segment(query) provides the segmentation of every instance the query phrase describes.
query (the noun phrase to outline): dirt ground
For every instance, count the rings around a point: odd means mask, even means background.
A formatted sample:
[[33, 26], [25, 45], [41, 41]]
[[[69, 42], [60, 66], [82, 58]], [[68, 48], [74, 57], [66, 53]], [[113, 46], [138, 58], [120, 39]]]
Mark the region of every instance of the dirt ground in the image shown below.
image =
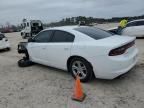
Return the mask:
[[[140, 52], [139, 55], [139, 60], [136, 66], [129, 72], [118, 79], [110, 80], [105, 80], [95, 79], [88, 83], [82, 84], [84, 91], [87, 95], [86, 99], [82, 103], [76, 102], [71, 100], [72, 90], [73, 92], [74, 81], [70, 74], [70, 73], [45, 66], [37, 64], [30, 67], [25, 68], [21, 68], [17, 66], [17, 61], [23, 57], [17, 53], [17, 45], [20, 41], [24, 41], [21, 38], [20, 33], [11, 33], [6, 35], [10, 41], [11, 45], [11, 51], [6, 52], [4, 51], [0, 52], [0, 108], [144, 108], [144, 39], [137, 39], [136, 42], [138, 48]], [[105, 25], [107, 27], [111, 27], [111, 25]], [[98, 27], [104, 27], [104, 25], [101, 25]]]

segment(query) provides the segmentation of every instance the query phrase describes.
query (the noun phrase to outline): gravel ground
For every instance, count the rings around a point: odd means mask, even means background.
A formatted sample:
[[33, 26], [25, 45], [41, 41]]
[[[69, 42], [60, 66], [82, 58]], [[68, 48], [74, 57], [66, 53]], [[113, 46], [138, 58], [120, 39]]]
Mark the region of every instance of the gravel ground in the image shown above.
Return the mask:
[[[0, 55], [0, 108], [144, 108], [144, 47], [143, 49], [144, 43], [144, 39], [137, 39], [136, 42], [138, 48], [139, 48], [140, 52], [139, 56], [139, 60], [136, 66], [129, 72], [118, 79], [110, 80], [105, 80], [95, 79], [88, 83], [82, 84], [84, 90], [87, 95], [86, 99], [82, 103], [76, 102], [71, 100], [72, 90], [73, 92], [74, 81], [70, 74], [70, 73], [45, 66], [37, 64], [30, 67], [25, 68], [21, 68], [17, 66], [17, 62], [22, 56], [17, 53], [17, 44], [21, 41], [23, 41], [20, 36], [20, 33], [11, 33], [6, 35], [11, 43], [11, 47], [12, 47], [11, 51], [6, 52], [1, 50]], [[110, 27], [114, 24], [110, 25], [101, 25], [98, 27]]]

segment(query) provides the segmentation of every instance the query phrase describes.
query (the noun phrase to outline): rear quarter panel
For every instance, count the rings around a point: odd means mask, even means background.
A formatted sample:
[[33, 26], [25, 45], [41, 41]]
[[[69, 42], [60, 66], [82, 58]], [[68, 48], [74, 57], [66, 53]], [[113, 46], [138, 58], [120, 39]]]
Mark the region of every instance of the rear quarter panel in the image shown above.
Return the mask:
[[96, 40], [90, 37], [79, 32], [74, 31], [74, 32], [72, 31], [75, 36], [75, 39], [72, 46], [71, 51], [71, 56], [80, 56], [88, 60], [90, 58], [102, 55], [106, 55], [108, 52], [110, 48], [107, 46], [105, 48], [105, 45], [101, 44]]
[[104, 56], [105, 54], [105, 56], [109, 54], [107, 53], [111, 50], [110, 49], [109, 47], [103, 47], [105, 46], [94, 44], [96, 45], [84, 42], [79, 42], [81, 43], [74, 43], [72, 48], [71, 51], [71, 55], [74, 56], [75, 55], [76, 56], [80, 56], [88, 60], [89, 59], [94, 58], [92, 57]]

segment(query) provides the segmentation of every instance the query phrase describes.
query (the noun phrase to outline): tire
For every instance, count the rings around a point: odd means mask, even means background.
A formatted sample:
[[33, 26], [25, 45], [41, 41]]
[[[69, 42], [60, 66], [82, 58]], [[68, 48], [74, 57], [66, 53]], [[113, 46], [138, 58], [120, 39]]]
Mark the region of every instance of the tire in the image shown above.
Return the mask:
[[[71, 73], [74, 78], [76, 78], [77, 74], [75, 73], [79, 72], [76, 70], [79, 70], [83, 72], [79, 73], [79, 75], [78, 75], [82, 83], [83, 82], [87, 82], [92, 79], [93, 73], [93, 69], [90, 63], [84, 59], [82, 58], [75, 58], [71, 60], [69, 67], [69, 69], [68, 69]], [[79, 66], [83, 68], [82, 70], [77, 68], [73, 68], [76, 67], [80, 67]], [[82, 76], [84, 75], [80, 74], [83, 73], [85, 74], [85, 77]], [[81, 64], [78, 66], [79, 62]]]
[[10, 51], [12, 49], [9, 47], [5, 49], [8, 51]]
[[3, 50], [7, 51], [10, 51], [10, 47], [6, 48]]
[[23, 58], [24, 59], [20, 59], [18, 62], [18, 66], [21, 67], [25, 67], [32, 66], [34, 63], [27, 59]]

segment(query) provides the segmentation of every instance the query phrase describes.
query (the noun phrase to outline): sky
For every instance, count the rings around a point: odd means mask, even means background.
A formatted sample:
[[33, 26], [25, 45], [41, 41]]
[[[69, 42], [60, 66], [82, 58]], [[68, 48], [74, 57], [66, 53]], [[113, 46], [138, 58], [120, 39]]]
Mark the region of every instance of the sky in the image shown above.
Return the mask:
[[6, 24], [6, 22], [10, 22], [12, 24], [20, 24], [23, 18], [30, 19], [39, 19], [43, 21], [48, 23], [61, 20], [63, 18], [77, 16], [90, 16], [100, 18], [123, 17], [121, 16], [131, 16], [144, 15], [144, 0], [0, 0], [0, 25], [2, 24]]

